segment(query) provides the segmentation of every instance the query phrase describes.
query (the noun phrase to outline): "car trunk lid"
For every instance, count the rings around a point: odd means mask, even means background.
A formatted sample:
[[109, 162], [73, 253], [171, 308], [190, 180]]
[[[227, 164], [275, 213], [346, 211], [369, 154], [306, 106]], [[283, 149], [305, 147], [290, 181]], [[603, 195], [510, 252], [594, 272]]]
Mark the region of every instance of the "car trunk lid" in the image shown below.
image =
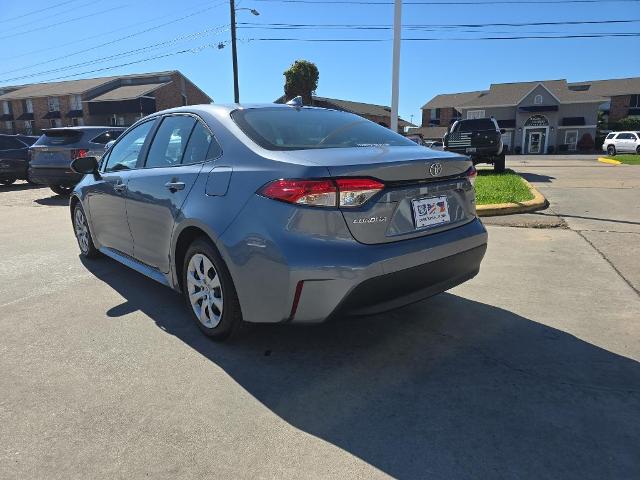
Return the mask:
[[45, 131], [35, 144], [30, 147], [31, 155], [31, 164], [39, 166], [60, 166], [69, 165], [74, 156], [74, 150], [73, 145], [80, 141], [83, 135], [82, 131], [71, 129], [51, 129]]
[[445, 152], [432, 151], [423, 147], [382, 147], [306, 150], [302, 152], [287, 152], [293, 156], [304, 155], [305, 159], [326, 166], [332, 178], [372, 178], [382, 181], [386, 187], [362, 206], [356, 208], [342, 207], [341, 210], [350, 231], [356, 240], [368, 244], [380, 244], [433, 234], [459, 226], [475, 218], [475, 208], [473, 188], [466, 174], [472, 166], [469, 158]]

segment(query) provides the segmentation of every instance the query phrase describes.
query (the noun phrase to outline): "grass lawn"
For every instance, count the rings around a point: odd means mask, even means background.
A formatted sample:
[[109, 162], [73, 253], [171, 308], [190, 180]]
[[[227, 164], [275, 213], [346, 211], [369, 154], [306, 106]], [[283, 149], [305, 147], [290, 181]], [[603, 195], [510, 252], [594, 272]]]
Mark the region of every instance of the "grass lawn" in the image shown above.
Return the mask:
[[506, 169], [504, 173], [496, 173], [491, 169], [479, 169], [475, 185], [477, 205], [481, 205], [501, 203], [516, 203], [530, 200], [534, 198], [520, 176], [510, 169]]
[[618, 155], [604, 157], [606, 158], [619, 161], [625, 164], [634, 165], [640, 165], [640, 155], [634, 154], [620, 154]]

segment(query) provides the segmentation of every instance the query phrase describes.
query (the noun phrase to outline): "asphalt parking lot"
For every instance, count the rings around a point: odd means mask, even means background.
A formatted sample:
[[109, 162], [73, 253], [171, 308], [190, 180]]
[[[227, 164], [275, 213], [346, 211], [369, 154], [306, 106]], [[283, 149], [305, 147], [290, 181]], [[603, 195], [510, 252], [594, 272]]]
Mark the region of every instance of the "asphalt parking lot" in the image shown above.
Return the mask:
[[415, 478], [448, 479], [504, 478], [625, 479], [640, 477], [640, 167], [602, 165], [590, 157], [516, 157], [508, 159], [508, 166], [523, 173], [551, 202], [545, 213], [488, 220], [489, 251], [477, 278], [447, 293], [391, 313], [356, 319], [341, 319], [318, 327], [252, 326], [231, 343], [217, 344], [205, 339], [189, 319], [178, 295], [108, 259], [83, 262], [79, 257], [65, 200], [46, 189], [19, 184], [0, 188], [0, 416], [0, 479], [49, 478]]

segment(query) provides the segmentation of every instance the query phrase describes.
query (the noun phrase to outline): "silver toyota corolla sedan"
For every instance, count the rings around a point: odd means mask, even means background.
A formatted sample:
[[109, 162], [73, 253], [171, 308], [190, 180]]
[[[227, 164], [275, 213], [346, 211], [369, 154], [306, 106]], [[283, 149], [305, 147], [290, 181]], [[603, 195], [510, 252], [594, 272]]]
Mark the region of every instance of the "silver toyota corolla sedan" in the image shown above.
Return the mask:
[[319, 322], [338, 314], [369, 314], [395, 308], [440, 293], [477, 275], [486, 248], [487, 232], [476, 215], [473, 183], [476, 173], [468, 157], [427, 149], [381, 126], [350, 113], [319, 108], [271, 104], [267, 105], [211, 105], [189, 106], [159, 112], [139, 121], [120, 136], [99, 161], [88, 156], [74, 160], [73, 169], [85, 175], [72, 194], [70, 205], [75, 233], [83, 256], [92, 257], [104, 254], [182, 293], [198, 327], [208, 336], [225, 339], [242, 322]]

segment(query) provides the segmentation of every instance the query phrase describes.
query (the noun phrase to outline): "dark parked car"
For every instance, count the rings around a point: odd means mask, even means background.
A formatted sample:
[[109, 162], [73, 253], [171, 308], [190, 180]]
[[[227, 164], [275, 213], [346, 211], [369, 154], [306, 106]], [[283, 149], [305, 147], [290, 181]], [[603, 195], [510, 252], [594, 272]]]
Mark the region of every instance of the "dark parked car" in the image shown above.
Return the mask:
[[474, 165], [481, 163], [493, 164], [495, 172], [503, 172], [505, 168], [505, 154], [501, 134], [505, 132], [499, 128], [497, 121], [493, 118], [479, 118], [475, 119], [459, 120], [454, 123], [444, 137], [444, 150], [467, 155], [470, 157]]
[[364, 315], [394, 308], [440, 293], [477, 275], [486, 248], [487, 232], [476, 215], [473, 182], [476, 172], [468, 157], [425, 148], [384, 127], [351, 113], [310, 107], [271, 104], [258, 106], [205, 105], [182, 107], [150, 115], [126, 131], [105, 154], [101, 162], [91, 157], [79, 158], [71, 164], [75, 170], [86, 174], [71, 196], [70, 207], [74, 229], [82, 256], [91, 257], [102, 253], [182, 293], [195, 322], [207, 336], [225, 338], [241, 321], [317, 323], [339, 312]]
[[27, 173], [29, 161], [29, 148], [38, 138], [37, 136], [13, 135], [0, 134], [0, 184], [9, 185], [19, 179], [29, 181]]
[[44, 133], [31, 148], [31, 158], [29, 172], [30, 179], [35, 183], [47, 185], [56, 193], [62, 195], [68, 195], [83, 176], [71, 171], [70, 165], [73, 160], [80, 157], [89, 156], [100, 158], [105, 150], [105, 146], [108, 142], [117, 138], [126, 129], [122, 127], [95, 127], [73, 127], [55, 128], [44, 130]]

